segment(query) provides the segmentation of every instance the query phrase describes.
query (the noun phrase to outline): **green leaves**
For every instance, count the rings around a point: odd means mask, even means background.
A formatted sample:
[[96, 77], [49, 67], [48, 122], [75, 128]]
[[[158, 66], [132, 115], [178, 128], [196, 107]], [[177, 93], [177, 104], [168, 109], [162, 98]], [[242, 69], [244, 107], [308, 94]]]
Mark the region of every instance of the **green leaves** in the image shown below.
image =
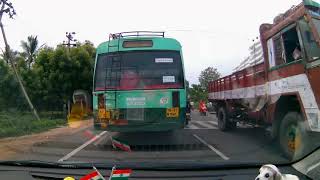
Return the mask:
[[33, 63], [38, 51], [38, 46], [39, 42], [38, 41], [37, 36], [31, 36], [33, 35], [29, 36], [28, 35], [27, 41], [21, 41], [21, 46], [24, 51], [22, 54], [24, 54], [25, 57], [27, 62], [28, 62], [28, 67], [30, 68], [32, 63]]
[[[30, 36], [27, 42], [23, 43], [24, 50], [23, 54], [28, 54], [27, 56], [23, 56], [17, 52], [11, 53], [15, 55], [15, 60], [17, 68], [27, 91], [36, 108], [40, 111], [49, 108], [62, 108], [62, 103], [71, 98], [74, 90], [83, 89], [89, 92], [92, 91], [93, 68], [95, 53], [95, 47], [88, 40], [83, 44], [79, 43], [77, 47], [71, 48], [69, 53], [68, 49], [62, 46], [58, 46], [55, 48], [46, 47], [42, 48], [38, 51], [36, 56], [32, 54], [33, 60], [31, 65], [29, 60], [31, 52], [35, 52], [37, 46], [35, 41], [38, 38]], [[21, 104], [21, 92], [10, 65], [6, 63], [6, 61], [0, 59], [0, 109], [13, 107], [15, 108]]]
[[190, 90], [189, 88], [189, 92], [191, 99], [191, 101], [198, 102], [201, 100], [206, 101], [207, 101], [208, 97], [208, 85], [210, 81], [213, 81], [219, 78], [220, 77], [220, 73], [218, 72], [216, 68], [210, 67], [209, 67], [205, 69], [200, 73], [199, 80], [200, 84], [192, 84]]
[[219, 72], [218, 72], [216, 68], [210, 67], [207, 68], [201, 72], [201, 73], [199, 77], [199, 81], [202, 88], [206, 90], [208, 89], [208, 86], [209, 82], [213, 81], [217, 79], [221, 76]]
[[[40, 74], [39, 74], [41, 86], [44, 88], [50, 93], [42, 96], [51, 96], [45, 99], [53, 99], [57, 97], [62, 98], [61, 100], [66, 101], [71, 97], [74, 90], [78, 89], [82, 89], [86, 90], [90, 92], [92, 88], [93, 67], [92, 67], [94, 60], [92, 53], [96, 53], [90, 49], [95, 49], [93, 46], [89, 48], [89, 44], [80, 45], [75, 48], [71, 48], [69, 53], [67, 48], [60, 46], [53, 50], [51, 49], [46, 49], [40, 50], [39, 55], [36, 60], [35, 65], [35, 69], [39, 69]], [[90, 51], [87, 51], [88, 48]]]
[[190, 89], [190, 93], [191, 101], [195, 102], [199, 102], [201, 100], [206, 101], [207, 99], [207, 91], [202, 88], [201, 85], [192, 84]]

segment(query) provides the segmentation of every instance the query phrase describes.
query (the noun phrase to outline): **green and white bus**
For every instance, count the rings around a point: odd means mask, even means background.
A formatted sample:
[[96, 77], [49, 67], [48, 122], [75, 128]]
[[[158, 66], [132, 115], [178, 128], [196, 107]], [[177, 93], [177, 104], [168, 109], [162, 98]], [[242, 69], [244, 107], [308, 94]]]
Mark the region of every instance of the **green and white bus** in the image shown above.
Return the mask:
[[163, 32], [138, 31], [134, 32], [127, 32], [111, 34], [108, 41], [98, 45], [95, 63], [93, 96], [94, 126], [97, 129], [118, 132], [160, 131], [168, 131], [183, 128], [186, 122], [186, 87], [181, 45], [177, 40], [165, 37]]

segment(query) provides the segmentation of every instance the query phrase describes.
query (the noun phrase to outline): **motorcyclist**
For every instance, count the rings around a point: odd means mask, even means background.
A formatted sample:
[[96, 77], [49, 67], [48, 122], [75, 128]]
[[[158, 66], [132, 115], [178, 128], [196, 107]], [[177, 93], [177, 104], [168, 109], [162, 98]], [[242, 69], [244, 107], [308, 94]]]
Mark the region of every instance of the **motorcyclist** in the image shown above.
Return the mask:
[[201, 115], [206, 116], [207, 108], [204, 102], [205, 101], [200, 100], [199, 105], [199, 111]]
[[191, 108], [191, 102], [189, 97], [187, 98], [186, 109], [186, 125], [190, 124], [189, 123], [190, 120], [191, 122], [191, 110], [192, 106]]

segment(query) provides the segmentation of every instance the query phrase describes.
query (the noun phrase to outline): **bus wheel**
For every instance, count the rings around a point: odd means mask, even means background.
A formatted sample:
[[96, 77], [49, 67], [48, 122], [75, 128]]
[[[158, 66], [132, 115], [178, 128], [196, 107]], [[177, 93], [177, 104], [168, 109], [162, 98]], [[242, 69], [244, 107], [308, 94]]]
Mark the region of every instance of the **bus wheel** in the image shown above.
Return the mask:
[[304, 156], [307, 152], [309, 146], [308, 146], [310, 139], [308, 139], [308, 137], [302, 116], [299, 113], [295, 112], [288, 112], [284, 117], [282, 121], [280, 126], [279, 139], [279, 143], [282, 151], [286, 157], [290, 160], [295, 160]]

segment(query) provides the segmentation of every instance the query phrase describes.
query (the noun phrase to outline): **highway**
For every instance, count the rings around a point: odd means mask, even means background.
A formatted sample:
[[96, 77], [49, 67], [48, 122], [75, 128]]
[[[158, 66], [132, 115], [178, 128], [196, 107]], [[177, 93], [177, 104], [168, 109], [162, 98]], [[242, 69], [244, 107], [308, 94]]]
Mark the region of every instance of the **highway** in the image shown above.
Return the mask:
[[[173, 161], [194, 160], [214, 162], [287, 162], [281, 153], [275, 142], [270, 140], [263, 129], [249, 126], [238, 125], [238, 128], [230, 132], [222, 132], [217, 129], [217, 120], [215, 114], [209, 114], [206, 116], [200, 116], [198, 111], [192, 113], [192, 120], [187, 128], [170, 132], [151, 132], [129, 133], [120, 133], [101, 131], [95, 131], [91, 125], [76, 132], [71, 134], [58, 136], [49, 140], [36, 143], [27, 151], [16, 153], [15, 157], [9, 160], [35, 160], [59, 162], [93, 162], [116, 161], [151, 161], [155, 160], [158, 162]], [[132, 151], [128, 152], [113, 148], [110, 136], [128, 144]]]

